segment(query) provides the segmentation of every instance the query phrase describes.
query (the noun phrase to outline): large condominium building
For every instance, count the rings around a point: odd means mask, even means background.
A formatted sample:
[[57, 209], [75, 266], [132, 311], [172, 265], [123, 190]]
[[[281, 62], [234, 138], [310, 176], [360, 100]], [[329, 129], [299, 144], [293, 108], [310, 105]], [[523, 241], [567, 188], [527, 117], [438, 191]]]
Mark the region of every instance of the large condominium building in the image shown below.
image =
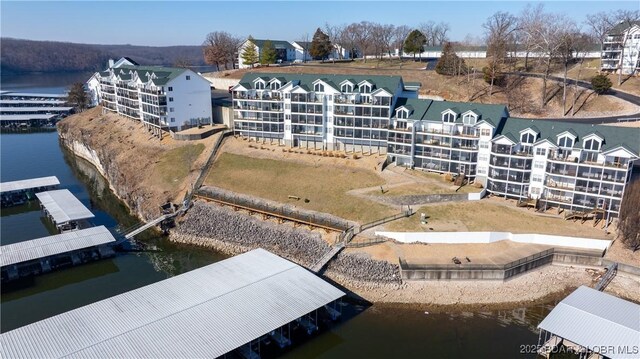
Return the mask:
[[613, 27], [607, 35], [603, 43], [601, 58], [601, 71], [617, 72], [621, 70], [623, 74], [632, 74], [640, 69], [640, 20], [629, 24], [625, 23], [621, 23]]
[[385, 153], [387, 145], [387, 129], [396, 100], [401, 97], [417, 97], [418, 83], [404, 83], [400, 76], [357, 76], [248, 73], [233, 89], [234, 130], [244, 136], [276, 140], [287, 145], [329, 149], [350, 150], [354, 148], [365, 148]]
[[212, 121], [211, 90], [209, 81], [190, 69], [152, 66], [139, 66], [119, 61], [103, 72], [98, 72], [89, 80], [88, 85], [90, 92], [95, 93], [96, 99], [105, 109], [142, 122], [146, 126], [158, 131], [167, 130], [178, 131], [205, 123], [209, 125]]
[[510, 118], [506, 106], [416, 99], [420, 84], [403, 82], [399, 76], [369, 76], [249, 73], [233, 89], [234, 131], [243, 136], [307, 148], [353, 151], [373, 151], [387, 155], [389, 161], [395, 164], [433, 172], [463, 174], [471, 180], [482, 183], [491, 194], [522, 199], [533, 198], [542, 200], [549, 206], [578, 210], [602, 209], [614, 217], [618, 214], [625, 187], [630, 180], [634, 162], [640, 156], [640, 129], [578, 124], [566, 122]]

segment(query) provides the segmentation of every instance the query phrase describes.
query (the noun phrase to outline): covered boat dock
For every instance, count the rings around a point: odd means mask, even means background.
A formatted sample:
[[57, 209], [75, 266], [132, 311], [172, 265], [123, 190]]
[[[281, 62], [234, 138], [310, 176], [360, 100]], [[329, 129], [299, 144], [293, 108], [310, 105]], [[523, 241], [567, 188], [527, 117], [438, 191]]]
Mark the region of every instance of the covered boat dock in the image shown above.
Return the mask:
[[100, 226], [16, 243], [0, 246], [0, 266], [2, 270], [2, 282], [10, 281], [22, 277], [48, 272], [59, 267], [78, 264], [102, 258], [113, 256], [115, 252], [108, 246], [116, 242], [115, 238], [105, 226]]
[[603, 358], [619, 359], [636, 358], [640, 357], [640, 305], [616, 297], [585, 286], [581, 286], [560, 302], [544, 319], [538, 326], [540, 330], [539, 339], [539, 354], [547, 358], [554, 353], [560, 353], [570, 351], [580, 358], [590, 359]]
[[137, 358], [190, 358], [219, 357], [231, 352], [247, 357], [255, 358], [259, 356], [261, 344], [266, 337], [283, 346], [291, 344], [291, 338], [283, 328], [294, 324], [307, 328], [317, 327], [316, 313], [340, 299], [344, 293], [300, 266], [262, 249], [252, 251], [37, 322], [0, 335], [1, 358], [47, 358], [80, 357]]
[[57, 177], [53, 176], [45, 177], [21, 180], [0, 183], [0, 195], [2, 207], [24, 204], [28, 200], [35, 198], [34, 193], [50, 190], [56, 188], [60, 183]]
[[39, 200], [44, 211], [56, 226], [61, 233], [66, 231], [78, 229], [78, 221], [93, 218], [94, 214], [88, 209], [67, 189], [58, 190], [35, 193]]

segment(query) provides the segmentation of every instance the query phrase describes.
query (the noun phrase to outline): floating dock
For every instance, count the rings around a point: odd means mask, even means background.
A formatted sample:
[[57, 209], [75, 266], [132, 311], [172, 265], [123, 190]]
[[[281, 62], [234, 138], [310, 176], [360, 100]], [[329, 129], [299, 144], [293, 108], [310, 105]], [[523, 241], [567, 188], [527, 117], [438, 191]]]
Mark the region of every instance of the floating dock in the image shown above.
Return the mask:
[[[282, 333], [281, 328], [338, 300], [344, 293], [300, 266], [262, 249], [255, 250], [143, 287], [7, 332], [0, 335], [1, 358], [47, 358], [80, 357], [137, 358], [189, 358], [220, 357], [234, 350], [254, 358], [259, 355], [262, 340], [275, 332]], [[291, 338], [284, 338], [281, 334], [277, 336], [280, 343], [286, 343]]]
[[77, 223], [78, 221], [95, 217], [93, 213], [88, 209], [67, 189], [58, 190], [35, 193], [39, 200], [44, 211], [57, 227], [59, 231], [63, 232], [69, 230], [77, 229]]
[[56, 186], [60, 184], [59, 179], [55, 176], [49, 176], [47, 177], [36, 178], [30, 179], [13, 181], [0, 183], [0, 193], [13, 192], [17, 192], [42, 189], [49, 189]]
[[2, 270], [2, 282], [10, 281], [22, 277], [48, 272], [58, 267], [78, 264], [102, 258], [113, 256], [114, 252], [108, 245], [115, 243], [115, 239], [106, 227], [100, 226], [81, 230], [5, 245], [0, 247], [0, 266]]
[[66, 94], [25, 93], [9, 91], [2, 91], [0, 94], [0, 125], [3, 129], [12, 130], [22, 130], [32, 127], [43, 127], [47, 126], [52, 127], [60, 119], [72, 113], [74, 107], [66, 106]]
[[29, 179], [0, 183], [0, 203], [2, 207], [6, 207], [24, 204], [29, 200], [35, 198], [34, 193], [55, 189], [60, 183], [56, 176], [52, 176], [46, 177]]

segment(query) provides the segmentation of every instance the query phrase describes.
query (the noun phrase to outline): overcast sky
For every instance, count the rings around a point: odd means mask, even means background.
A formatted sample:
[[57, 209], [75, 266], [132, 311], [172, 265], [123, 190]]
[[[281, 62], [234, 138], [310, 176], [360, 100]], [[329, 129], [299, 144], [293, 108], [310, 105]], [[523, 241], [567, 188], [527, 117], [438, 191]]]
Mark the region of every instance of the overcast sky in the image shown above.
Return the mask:
[[[169, 45], [200, 45], [208, 32], [223, 30], [242, 37], [251, 36], [262, 39], [295, 40], [302, 39], [305, 33], [312, 35], [316, 28], [328, 23], [335, 25], [365, 20], [387, 24], [415, 26], [430, 20], [447, 22], [450, 26], [449, 38], [453, 40], [463, 40], [467, 34], [482, 37], [481, 24], [495, 11], [507, 11], [517, 15], [526, 5], [526, 1], [486, 1], [447, 2], [425, 1], [403, 2], [371, 1], [344, 1], [340, 2], [292, 1], [274, 2], [220, 1], [180, 2], [157, 1], [119, 2], [22, 2], [1, 0], [0, 5], [0, 30], [1, 36], [37, 40], [46, 40], [106, 44], [126, 44], [160, 46]], [[566, 14], [581, 25], [587, 14], [615, 9], [639, 10], [640, 1], [544, 1], [546, 11]]]

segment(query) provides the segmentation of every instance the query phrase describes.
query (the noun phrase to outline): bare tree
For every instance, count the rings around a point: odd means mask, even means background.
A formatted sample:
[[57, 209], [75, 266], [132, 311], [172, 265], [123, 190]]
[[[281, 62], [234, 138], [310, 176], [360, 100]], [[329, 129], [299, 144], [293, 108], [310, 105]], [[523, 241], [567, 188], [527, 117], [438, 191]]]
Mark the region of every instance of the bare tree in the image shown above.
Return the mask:
[[635, 252], [640, 249], [640, 180], [636, 180], [629, 183], [626, 187], [624, 197], [621, 204], [617, 228], [619, 238], [625, 245], [628, 248]]
[[612, 14], [604, 12], [597, 12], [599, 13], [591, 14], [587, 15], [585, 23], [587, 26], [592, 37], [597, 40], [600, 44], [601, 51], [603, 47], [604, 40], [609, 30], [614, 26], [615, 20]]
[[427, 41], [426, 45], [429, 46], [435, 46], [436, 41], [435, 30], [437, 25], [436, 25], [434, 21], [429, 21], [425, 23], [421, 23], [418, 29], [425, 37]]
[[235, 60], [237, 57], [239, 48], [244, 41], [240, 38], [223, 31], [216, 31], [208, 34], [203, 44], [203, 50], [206, 64], [214, 64], [219, 68], [221, 63], [226, 71], [228, 64], [232, 64], [232, 67], [235, 66]]
[[447, 42], [448, 42], [448, 35], [447, 35], [450, 29], [450, 27], [448, 23], [441, 22], [435, 27], [434, 32], [434, 37], [437, 42], [438, 45], [441, 45]]
[[578, 72], [574, 80], [574, 88], [573, 99], [571, 109], [571, 116], [574, 116], [576, 112], [576, 105], [579, 92], [578, 87], [578, 82], [581, 76], [584, 60], [588, 51], [590, 44], [592, 44], [594, 39], [592, 36], [582, 33], [578, 35], [578, 36], [574, 44], [574, 49], [575, 57], [578, 63]]
[[487, 57], [490, 59], [488, 65], [488, 74], [490, 77], [490, 83], [489, 96], [492, 96], [494, 83], [497, 75], [501, 72], [506, 58], [509, 45], [513, 42], [512, 37], [517, 28], [517, 18], [509, 13], [500, 11], [495, 13], [490, 17], [486, 21], [482, 26], [485, 30], [485, 34], [487, 43]]
[[558, 58], [562, 61], [563, 67], [563, 117], [567, 113], [566, 109], [567, 79], [568, 67], [570, 63], [574, 59], [573, 54], [577, 42], [580, 38], [580, 33], [575, 23], [571, 20], [567, 20], [568, 22], [561, 29], [557, 40], [559, 44], [558, 51]]
[[372, 30], [373, 24], [367, 21], [362, 21], [359, 23], [353, 23], [347, 27], [348, 31], [353, 38], [355, 45], [362, 56], [365, 63], [366, 63], [366, 54], [371, 46]]
[[398, 51], [398, 57], [401, 58], [403, 51], [403, 45], [405, 40], [411, 31], [411, 28], [405, 25], [401, 25], [395, 27], [393, 34], [392, 43], [392, 48], [397, 49]]
[[518, 36], [524, 48], [525, 55], [524, 72], [528, 71], [529, 67], [528, 61], [530, 52], [536, 47], [536, 34], [539, 28], [543, 26], [544, 8], [543, 4], [540, 3], [535, 6], [527, 5], [521, 13], [518, 20], [519, 26], [518, 30], [519, 34]]
[[[618, 10], [615, 15], [616, 20], [619, 24], [623, 24], [625, 28], [622, 33], [622, 44], [620, 58], [620, 67], [618, 75], [618, 86], [622, 85], [622, 74], [624, 66], [625, 47], [627, 43], [631, 36], [626, 33], [627, 29], [630, 29], [634, 24], [634, 23], [640, 19], [640, 11], [636, 10], [633, 11], [629, 10]], [[635, 70], [635, 66], [632, 66], [633, 69], [630, 74], [631, 76]]]

